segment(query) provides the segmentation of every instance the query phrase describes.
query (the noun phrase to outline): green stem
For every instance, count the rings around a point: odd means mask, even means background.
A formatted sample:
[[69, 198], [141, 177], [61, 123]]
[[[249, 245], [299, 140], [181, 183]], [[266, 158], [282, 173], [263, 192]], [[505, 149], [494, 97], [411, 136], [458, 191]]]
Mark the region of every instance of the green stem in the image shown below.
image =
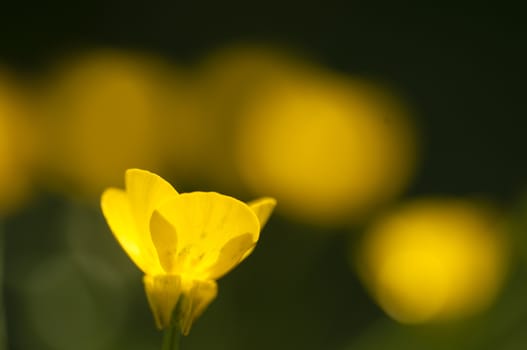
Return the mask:
[[178, 324], [171, 324], [171, 326], [165, 330], [163, 338], [162, 350], [180, 350], [180, 341], [181, 335]]

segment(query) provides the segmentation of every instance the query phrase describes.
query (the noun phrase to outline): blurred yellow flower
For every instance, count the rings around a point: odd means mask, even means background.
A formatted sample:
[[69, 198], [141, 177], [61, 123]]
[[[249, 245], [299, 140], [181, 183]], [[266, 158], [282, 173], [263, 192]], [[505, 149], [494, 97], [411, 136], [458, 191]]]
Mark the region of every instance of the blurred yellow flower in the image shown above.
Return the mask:
[[395, 96], [374, 84], [337, 75], [319, 68], [291, 67], [287, 71], [268, 79], [266, 86], [245, 103], [237, 137], [237, 153], [242, 180], [256, 193], [270, 193], [280, 201], [282, 210], [291, 217], [314, 224], [326, 226], [360, 221], [402, 192], [411, 179], [414, 171], [417, 155], [416, 136], [406, 108]]
[[53, 187], [96, 200], [105, 186], [118, 184], [124, 171], [128, 168], [135, 166], [158, 170], [162, 168], [165, 146], [164, 134], [175, 130], [166, 126], [166, 119], [175, 105], [173, 96], [169, 93], [173, 77], [172, 67], [159, 59], [144, 55], [112, 50], [99, 50], [75, 56], [59, 65], [45, 82], [41, 90], [41, 110], [43, 115], [41, 129], [46, 137], [45, 150], [42, 165]]
[[145, 273], [144, 282], [147, 297], [158, 327], [165, 328], [176, 321], [183, 334], [187, 335], [193, 322], [205, 309], [217, 294], [217, 285], [215, 281], [231, 270], [250, 254], [258, 240], [260, 231], [268, 219], [276, 203], [273, 198], [263, 198], [246, 204], [231, 197], [212, 192], [196, 192], [180, 194], [167, 182], [160, 177], [150, 172], [137, 169], [128, 169], [125, 176], [126, 190], [111, 188], [102, 193], [101, 207], [110, 228], [122, 247], [136, 265]]
[[357, 262], [360, 274], [382, 308], [393, 318], [404, 323], [419, 323], [431, 321], [456, 319], [481, 311], [491, 303], [500, 289], [505, 276], [508, 253], [507, 240], [497, 214], [489, 208], [467, 200], [447, 199], [419, 199], [382, 218], [367, 232]]
[[17, 209], [31, 193], [34, 160], [36, 159], [36, 131], [30, 120], [30, 113], [25, 96], [7, 71], [0, 70], [0, 216], [8, 214]]
[[246, 103], [257, 97], [262, 89], [267, 88], [268, 84], [274, 82], [277, 77], [287, 75], [291, 69], [295, 69], [304, 65], [303, 61], [295, 58], [285, 52], [261, 45], [236, 45], [224, 47], [206, 56], [198, 65], [195, 74], [195, 92], [201, 101], [198, 105], [205, 127], [201, 127], [199, 140], [202, 144], [201, 163], [198, 172], [207, 173], [214, 170], [214, 178], [206, 180], [215, 186], [230, 191], [239, 191], [241, 182], [237, 167], [236, 150], [237, 145], [236, 138], [239, 122], [244, 117], [243, 110]]

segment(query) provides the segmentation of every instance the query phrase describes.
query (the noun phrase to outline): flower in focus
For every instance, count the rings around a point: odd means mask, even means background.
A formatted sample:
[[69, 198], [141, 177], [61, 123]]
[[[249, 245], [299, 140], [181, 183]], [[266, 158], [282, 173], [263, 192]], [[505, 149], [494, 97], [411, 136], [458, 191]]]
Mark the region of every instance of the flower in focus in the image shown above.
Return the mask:
[[493, 301], [499, 290], [505, 277], [508, 253], [507, 240], [504, 234], [501, 221], [496, 213], [489, 208], [467, 200], [449, 199], [421, 199], [408, 204], [379, 220], [366, 235], [359, 254], [358, 267], [362, 277], [380, 306], [393, 318], [404, 323], [419, 323], [462, 318], [483, 310]]
[[231, 270], [250, 254], [258, 240], [260, 231], [270, 215], [276, 203], [273, 198], [262, 198], [246, 204], [231, 197], [212, 192], [196, 192], [180, 194], [167, 182], [160, 177], [150, 172], [137, 169], [128, 169], [125, 175], [126, 190], [110, 188], [103, 193], [101, 200], [102, 210], [110, 228], [122, 247], [136, 265], [145, 273], [144, 280], [145, 291], [157, 325], [160, 329], [168, 327], [173, 322], [177, 322], [183, 334], [188, 334], [192, 324], [217, 295], [217, 280]]

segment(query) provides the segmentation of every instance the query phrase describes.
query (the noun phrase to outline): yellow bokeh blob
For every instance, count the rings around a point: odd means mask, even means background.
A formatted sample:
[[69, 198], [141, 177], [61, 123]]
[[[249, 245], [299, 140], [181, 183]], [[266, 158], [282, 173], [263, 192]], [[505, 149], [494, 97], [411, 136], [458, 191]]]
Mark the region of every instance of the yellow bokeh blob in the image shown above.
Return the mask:
[[31, 193], [32, 172], [35, 147], [35, 133], [29, 118], [29, 110], [25, 102], [25, 98], [20, 88], [16, 86], [13, 78], [6, 72], [0, 70], [0, 216], [8, 214], [19, 208]]
[[[50, 175], [48, 179], [56, 181], [55, 185], [60, 186], [69, 191], [95, 199], [102, 189], [111, 184], [118, 184], [125, 169], [136, 166], [159, 170], [162, 163], [162, 151], [165, 144], [165, 118], [167, 114], [167, 85], [172, 72], [162, 61], [149, 57], [145, 57], [123, 52], [101, 50], [77, 56], [63, 63], [47, 82], [43, 89], [42, 100], [42, 109], [45, 116], [42, 120], [42, 130], [45, 130], [47, 154], [43, 161], [43, 166]], [[177, 138], [175, 130], [171, 138]]]
[[398, 100], [384, 90], [367, 82], [349, 79], [315, 68], [292, 68], [266, 84], [255, 97], [246, 103], [238, 133], [238, 157], [243, 181], [256, 193], [271, 193], [279, 199], [281, 205], [278, 209], [290, 216], [307, 222], [324, 225], [361, 220], [379, 206], [384, 204], [403, 190], [413, 174], [416, 156], [416, 137], [406, 111]]
[[449, 199], [421, 199], [405, 205], [377, 221], [366, 235], [357, 259], [359, 270], [366, 284], [381, 307], [393, 318], [404, 323], [419, 323], [431, 321], [456, 319], [473, 314], [484, 309], [493, 301], [503, 282], [508, 258], [507, 241], [496, 213], [481, 205], [467, 200]]
[[237, 125], [243, 117], [245, 105], [259, 96], [260, 92], [274, 82], [278, 78], [304, 64], [302, 60], [293, 57], [287, 53], [277, 49], [263, 45], [252, 45], [236, 45], [224, 47], [209, 54], [199, 63], [195, 72], [195, 91], [201, 102], [199, 106], [200, 113], [206, 125], [201, 131], [203, 146], [207, 151], [202, 154], [201, 173], [207, 173], [213, 172], [214, 176], [207, 180], [215, 186], [229, 192], [240, 192], [240, 178], [237, 167], [236, 151], [237, 145]]

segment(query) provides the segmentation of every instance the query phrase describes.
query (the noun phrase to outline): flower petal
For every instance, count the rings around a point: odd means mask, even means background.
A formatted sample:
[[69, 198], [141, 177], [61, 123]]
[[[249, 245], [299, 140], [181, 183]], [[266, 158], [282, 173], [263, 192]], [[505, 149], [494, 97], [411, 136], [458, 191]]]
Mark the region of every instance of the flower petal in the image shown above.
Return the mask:
[[156, 253], [153, 249], [149, 235], [139, 231], [132, 213], [128, 196], [122, 189], [110, 188], [105, 191], [101, 198], [101, 209], [112, 232], [124, 250], [135, 264], [144, 272], [148, 274], [154, 274], [162, 271], [158, 261]]
[[[249, 202], [247, 203], [259, 219], [260, 225], [260, 231], [264, 227], [276, 205], [276, 199], [269, 197], [264, 197]], [[253, 247], [245, 252], [240, 261], [244, 260], [248, 256], [252, 253], [255, 247]]]
[[252, 201], [247, 203], [250, 208], [254, 211], [259, 220], [261, 230], [264, 227], [276, 205], [276, 199], [269, 197], [264, 197]]
[[172, 315], [182, 293], [182, 282], [180, 276], [172, 275], [161, 275], [155, 276], [145, 275], [143, 280], [148, 301], [156, 322], [157, 328], [162, 329], [168, 327], [172, 319]]
[[167, 274], [171, 274], [174, 270], [177, 256], [177, 234], [173, 226], [162, 216], [156, 211], [153, 212], [150, 222], [150, 229], [152, 240], [156, 248], [161, 265]]
[[177, 191], [166, 181], [159, 176], [148, 171], [137, 169], [128, 169], [125, 174], [126, 191], [129, 197], [131, 210], [140, 231], [144, 232], [148, 232], [151, 217], [154, 210], [169, 199], [178, 195]]
[[159, 213], [173, 226], [178, 235], [178, 259], [176, 268], [174, 272], [191, 278], [205, 280], [211, 278], [209, 269], [221, 259], [222, 248], [233, 238], [246, 234], [251, 238], [251, 245], [259, 239], [259, 223], [255, 214], [246, 204], [231, 197], [212, 192], [194, 192], [182, 194], [170, 200], [158, 209]]
[[183, 335], [188, 335], [195, 320], [203, 313], [210, 303], [214, 300], [217, 295], [217, 285], [215, 281], [211, 280], [202, 281], [194, 280], [190, 289], [182, 299], [181, 308], [180, 306], [179, 314], [176, 316], [181, 327], [181, 331]]
[[218, 259], [215, 264], [210, 267], [208, 271], [211, 279], [218, 279], [228, 272], [240, 262], [248, 253], [254, 249], [256, 242], [253, 241], [253, 237], [249, 234], [243, 234], [228, 241], [222, 248], [218, 256]]

